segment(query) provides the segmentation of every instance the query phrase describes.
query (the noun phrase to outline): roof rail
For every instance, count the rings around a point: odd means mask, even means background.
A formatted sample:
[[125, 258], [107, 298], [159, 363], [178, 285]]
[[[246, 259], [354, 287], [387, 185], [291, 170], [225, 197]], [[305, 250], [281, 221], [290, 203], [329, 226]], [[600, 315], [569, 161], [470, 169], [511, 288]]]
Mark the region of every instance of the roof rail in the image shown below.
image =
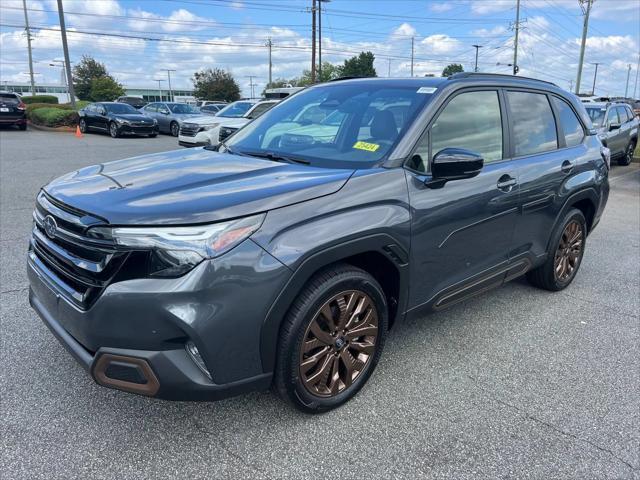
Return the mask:
[[332, 82], [345, 80], [356, 79], [367, 78], [369, 77], [359, 76], [342, 76], [344, 77], [333, 78], [335, 79], [331, 79], [327, 82]]
[[552, 85], [557, 86], [555, 83], [530, 77], [517, 76], [506, 74], [487, 73], [471, 72], [460, 72], [452, 75], [448, 77], [448, 80], [452, 80], [465, 78], [472, 77], [485, 77], [489, 78], [494, 77], [503, 78], [520, 79], [536, 81]]

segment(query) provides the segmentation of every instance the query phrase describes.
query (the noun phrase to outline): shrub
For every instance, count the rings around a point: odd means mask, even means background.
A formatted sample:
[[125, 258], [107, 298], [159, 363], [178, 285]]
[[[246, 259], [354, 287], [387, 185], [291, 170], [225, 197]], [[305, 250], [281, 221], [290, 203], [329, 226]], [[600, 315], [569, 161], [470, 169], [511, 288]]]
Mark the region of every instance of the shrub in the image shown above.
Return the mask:
[[51, 95], [36, 95], [34, 96], [22, 96], [22, 99], [25, 104], [43, 103], [48, 104], [58, 104], [58, 97]]
[[43, 108], [54, 108], [64, 110], [72, 110], [72, 107], [68, 104], [58, 104], [38, 103], [31, 103], [33, 104], [28, 104], [26, 107], [27, 115], [31, 112], [36, 109]]
[[37, 125], [41, 125], [50, 127], [69, 126], [75, 126], [78, 122], [78, 113], [75, 111], [53, 107], [47, 107], [45, 108], [39, 108], [28, 112], [28, 117], [31, 122]]

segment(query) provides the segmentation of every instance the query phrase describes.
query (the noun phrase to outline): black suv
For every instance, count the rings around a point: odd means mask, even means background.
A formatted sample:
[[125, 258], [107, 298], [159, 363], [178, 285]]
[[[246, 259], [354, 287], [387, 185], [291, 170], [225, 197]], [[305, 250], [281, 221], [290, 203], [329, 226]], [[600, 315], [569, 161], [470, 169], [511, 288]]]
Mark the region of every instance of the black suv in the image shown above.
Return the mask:
[[0, 125], [15, 125], [21, 130], [26, 130], [27, 126], [26, 110], [26, 106], [18, 94], [11, 92], [0, 91]]
[[562, 290], [573, 281], [583, 258], [587, 237], [599, 221], [608, 197], [608, 150], [602, 146], [581, 103], [571, 94], [547, 82], [498, 75], [458, 74], [446, 79], [427, 78], [342, 80], [314, 86], [292, 96], [215, 147], [189, 151], [179, 150], [87, 167], [52, 181], [38, 193], [28, 260], [31, 305], [58, 338], [100, 385], [167, 399], [217, 399], [270, 386], [304, 412], [326, 411], [347, 401], [365, 384], [380, 358], [388, 331], [401, 319], [445, 308], [525, 274], [534, 286], [551, 291]]

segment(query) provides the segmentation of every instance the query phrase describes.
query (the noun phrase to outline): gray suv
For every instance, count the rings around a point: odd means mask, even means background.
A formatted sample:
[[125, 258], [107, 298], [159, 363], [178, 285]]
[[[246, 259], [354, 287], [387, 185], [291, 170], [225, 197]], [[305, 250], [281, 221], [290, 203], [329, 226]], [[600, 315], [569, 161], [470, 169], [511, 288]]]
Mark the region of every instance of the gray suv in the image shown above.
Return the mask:
[[619, 165], [626, 166], [631, 163], [638, 140], [639, 132], [639, 120], [633, 112], [630, 106], [626, 103], [621, 102], [607, 103], [594, 103], [584, 105], [590, 117], [594, 126], [598, 130], [598, 135], [604, 145], [610, 149], [612, 159], [616, 159]]
[[53, 180], [38, 193], [28, 257], [29, 303], [66, 348], [101, 386], [167, 399], [211, 400], [270, 387], [301, 410], [314, 413], [337, 407], [355, 395], [371, 375], [382, 354], [388, 331], [401, 320], [445, 308], [525, 274], [534, 286], [555, 292], [572, 283], [583, 259], [587, 236], [597, 226], [608, 197], [609, 158], [578, 99], [552, 84], [536, 80], [495, 75], [457, 74], [447, 79], [435, 78], [341, 80], [314, 86], [288, 98], [217, 146], [191, 151], [177, 150], [87, 167]]

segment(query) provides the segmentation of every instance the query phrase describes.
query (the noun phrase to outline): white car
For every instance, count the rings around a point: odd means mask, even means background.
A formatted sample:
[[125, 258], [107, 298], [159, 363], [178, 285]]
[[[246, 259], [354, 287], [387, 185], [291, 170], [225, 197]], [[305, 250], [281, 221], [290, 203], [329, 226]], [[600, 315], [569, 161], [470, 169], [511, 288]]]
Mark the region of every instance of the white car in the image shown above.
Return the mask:
[[215, 146], [235, 131], [259, 116], [279, 102], [279, 100], [257, 100], [242, 100], [231, 103], [214, 116], [207, 115], [191, 118], [186, 122], [182, 123], [179, 134], [178, 144], [185, 147], [191, 147], [211, 145]]

